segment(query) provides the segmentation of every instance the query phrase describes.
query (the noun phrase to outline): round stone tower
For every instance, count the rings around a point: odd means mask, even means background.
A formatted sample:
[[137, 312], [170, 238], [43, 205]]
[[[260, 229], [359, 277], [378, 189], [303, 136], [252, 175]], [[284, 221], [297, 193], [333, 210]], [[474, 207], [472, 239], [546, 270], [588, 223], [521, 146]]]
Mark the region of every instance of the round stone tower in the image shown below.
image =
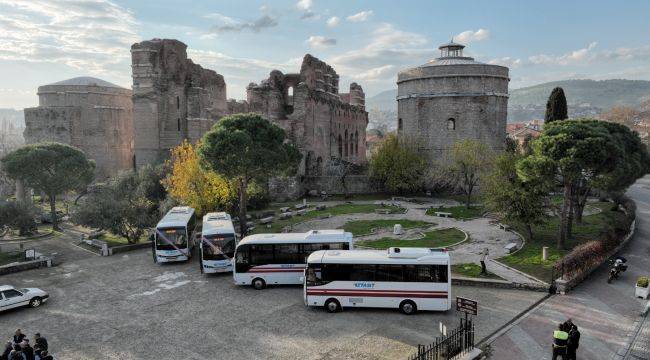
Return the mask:
[[24, 136], [27, 143], [34, 143], [44, 141], [57, 141], [77, 147], [86, 153], [89, 158], [95, 160], [97, 167], [97, 178], [101, 179], [116, 175], [119, 171], [133, 168], [133, 112], [132, 91], [99, 79], [88, 77], [78, 77], [38, 87], [39, 106], [24, 109], [26, 126]]
[[455, 142], [466, 139], [478, 139], [497, 151], [502, 150], [505, 145], [506, 133], [509, 69], [505, 67], [478, 62], [470, 57], [462, 56], [465, 45], [452, 42], [439, 46], [441, 52], [440, 57], [420, 66], [402, 71], [398, 74], [398, 137], [407, 141], [416, 143], [421, 152], [425, 154], [431, 162], [446, 162]]

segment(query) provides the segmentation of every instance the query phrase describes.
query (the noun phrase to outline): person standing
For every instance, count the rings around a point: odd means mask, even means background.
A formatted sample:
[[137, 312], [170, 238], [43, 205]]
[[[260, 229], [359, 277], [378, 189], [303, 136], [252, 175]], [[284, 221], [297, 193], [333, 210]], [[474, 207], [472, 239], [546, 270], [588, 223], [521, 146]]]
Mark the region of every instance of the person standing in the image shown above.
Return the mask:
[[485, 263], [489, 254], [489, 250], [486, 246], [481, 253], [480, 263], [481, 265], [481, 274], [483, 275], [487, 275], [486, 263], [485, 265]]
[[577, 350], [579, 346], [580, 334], [576, 325], [572, 324], [570, 329], [568, 333], [567, 354], [566, 360], [577, 360], [576, 358], [577, 354]]
[[42, 337], [40, 333], [36, 333], [34, 337], [34, 344], [35, 342], [34, 348], [37, 348], [43, 350], [48, 350], [48, 343], [45, 337]]
[[557, 356], [561, 356], [563, 360], [566, 360], [568, 336], [568, 334], [565, 330], [564, 324], [560, 323], [557, 330], [554, 331], [553, 336], [553, 345], [552, 360], [557, 360]]
[[26, 336], [22, 333], [21, 329], [17, 329], [13, 337], [13, 345], [20, 344]]
[[30, 346], [29, 341], [26, 337], [21, 344], [21, 349], [23, 354], [26, 359], [27, 360], [35, 360], [33, 348]]

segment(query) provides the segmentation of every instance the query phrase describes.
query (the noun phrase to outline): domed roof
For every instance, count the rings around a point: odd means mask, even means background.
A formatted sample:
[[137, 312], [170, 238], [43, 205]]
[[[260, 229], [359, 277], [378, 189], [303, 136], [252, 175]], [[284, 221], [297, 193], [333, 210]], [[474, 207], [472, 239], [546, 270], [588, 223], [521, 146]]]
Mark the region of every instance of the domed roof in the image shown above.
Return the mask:
[[466, 64], [475, 65], [483, 65], [484, 63], [477, 61], [470, 57], [457, 57], [453, 58], [453, 57], [445, 58], [438, 58], [431, 60], [421, 67], [433, 66], [456, 65], [468, 65]]
[[47, 86], [90, 86], [109, 87], [123, 89], [122, 87], [100, 79], [92, 77], [77, 77], [61, 81], [46, 85]]

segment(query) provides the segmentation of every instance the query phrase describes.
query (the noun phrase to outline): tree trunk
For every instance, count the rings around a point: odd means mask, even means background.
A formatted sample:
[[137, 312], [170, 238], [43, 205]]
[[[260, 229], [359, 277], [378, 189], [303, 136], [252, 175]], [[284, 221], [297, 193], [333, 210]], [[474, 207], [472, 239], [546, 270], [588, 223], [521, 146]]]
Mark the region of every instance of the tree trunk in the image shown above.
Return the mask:
[[469, 187], [468, 188], [466, 202], [466, 208], [469, 209], [470, 209], [471, 203], [471, 196], [473, 189], [471, 186]]
[[567, 217], [567, 219], [566, 236], [568, 240], [572, 235], [572, 228], [573, 224], [575, 203], [573, 200], [575, 197], [575, 186], [572, 185], [570, 189], [570, 196], [569, 207]]
[[247, 185], [247, 178], [242, 178], [239, 183], [239, 214], [240, 230], [240, 234], [242, 238], [247, 234], [247, 226], [246, 213], [247, 199], [246, 195]]
[[58, 220], [56, 212], [56, 197], [55, 195], [51, 195], [49, 196], [50, 204], [50, 208], [52, 225], [52, 229], [57, 231], [61, 230], [60, 229], [58, 225]]
[[575, 196], [576, 200], [574, 207], [574, 217], [576, 224], [582, 224], [583, 212], [586, 205], [588, 195], [590, 191], [589, 187], [585, 187], [581, 191], [577, 191]]
[[526, 228], [528, 235], [529, 241], [532, 241], [533, 239], [533, 234], [532, 225], [530, 224], [526, 224]]
[[560, 217], [557, 241], [557, 249], [564, 249], [567, 236], [568, 218], [568, 213], [570, 208], [571, 198], [571, 184], [565, 182], [564, 187], [564, 199], [562, 207], [560, 213]]

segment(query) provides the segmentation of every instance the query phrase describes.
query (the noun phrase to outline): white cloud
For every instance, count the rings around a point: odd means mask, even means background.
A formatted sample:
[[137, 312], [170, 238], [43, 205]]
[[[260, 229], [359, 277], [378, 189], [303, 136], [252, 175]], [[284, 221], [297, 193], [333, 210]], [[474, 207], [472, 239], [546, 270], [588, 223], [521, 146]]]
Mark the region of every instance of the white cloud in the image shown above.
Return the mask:
[[592, 60], [597, 56], [593, 50], [597, 47], [597, 42], [592, 42], [587, 47], [580, 49], [561, 55], [552, 55], [542, 54], [530, 56], [528, 60], [531, 64], [538, 65], [568, 65], [574, 63], [583, 63]]
[[462, 32], [454, 37], [454, 40], [461, 43], [468, 43], [485, 40], [490, 37], [490, 31], [482, 28], [475, 31], [469, 30]]
[[132, 13], [108, 0], [76, 1], [56, 1], [40, 0], [20, 1], [0, 0], [0, 59], [63, 64], [82, 71], [86, 74], [101, 76], [110, 75], [120, 83], [129, 83], [130, 46], [139, 40], [136, 34], [137, 23]]
[[277, 19], [268, 13], [254, 20], [247, 21], [230, 17], [217, 13], [213, 13], [203, 16], [210, 19], [216, 20], [217, 24], [211, 27], [210, 32], [213, 33], [236, 32], [247, 30], [257, 33], [265, 29], [277, 26], [278, 24]]
[[311, 9], [313, 5], [313, 1], [311, 0], [300, 0], [296, 3], [296, 7], [301, 10], [309, 10]]
[[363, 22], [367, 20], [372, 14], [373, 16], [373, 12], [372, 10], [368, 10], [366, 11], [362, 11], [353, 15], [347, 16], [347, 20], [351, 22]]
[[523, 61], [519, 58], [505, 57], [501, 57], [503, 58], [492, 59], [487, 61], [488, 64], [498, 65], [505, 66], [511, 68], [517, 68], [521, 66]]
[[391, 24], [385, 23], [380, 25], [368, 36], [369, 42], [364, 46], [329, 58], [328, 62], [342, 75], [354, 81], [367, 81], [371, 80], [384, 87], [394, 87], [396, 74], [399, 70], [419, 65], [437, 55], [437, 50], [429, 46], [429, 41], [424, 35], [400, 30]]
[[327, 22], [326, 22], [328, 27], [334, 27], [338, 26], [340, 22], [340, 18], [336, 16], [335, 16], [328, 18]]
[[307, 41], [310, 47], [315, 48], [323, 48], [333, 46], [337, 43], [336, 39], [332, 38], [328, 38], [321, 36], [310, 36]]
[[395, 65], [390, 65], [379, 66], [381, 67], [372, 68], [357, 75], [356, 78], [366, 81], [373, 81], [384, 78], [388, 74], [392, 77], [395, 73]]

